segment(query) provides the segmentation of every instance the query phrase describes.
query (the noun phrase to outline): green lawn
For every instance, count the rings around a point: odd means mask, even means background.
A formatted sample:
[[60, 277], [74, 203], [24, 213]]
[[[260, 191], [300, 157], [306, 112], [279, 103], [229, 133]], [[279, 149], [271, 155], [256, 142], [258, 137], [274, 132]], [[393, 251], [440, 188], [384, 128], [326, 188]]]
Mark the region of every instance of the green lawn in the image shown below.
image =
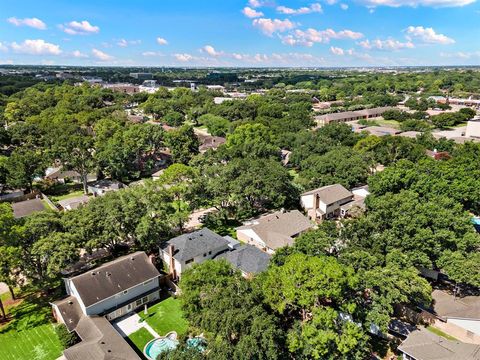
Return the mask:
[[180, 301], [172, 297], [171, 297], [150, 307], [146, 316], [143, 311], [139, 312], [139, 316], [145, 319], [148, 324], [160, 335], [163, 336], [172, 331], [176, 331], [178, 335], [182, 335], [186, 333], [188, 327], [188, 323], [183, 317], [182, 311], [180, 307]]
[[435, 327], [431, 326], [427, 326], [426, 329], [433, 333], [437, 335], [445, 338], [449, 340], [457, 340], [456, 338], [445, 333], [439, 329]]
[[0, 359], [5, 360], [55, 360], [61, 355], [62, 347], [55, 332], [52, 324], [46, 324], [18, 332], [14, 331], [2, 334], [0, 334]]
[[141, 351], [142, 353], [145, 346], [148, 342], [154, 338], [152, 334], [147, 330], [144, 328], [142, 328], [129, 335], [128, 337], [135, 346]]
[[54, 202], [58, 202], [58, 201], [82, 196], [84, 194], [83, 190], [77, 190], [79, 191], [74, 191], [63, 195], [55, 196], [51, 196], [48, 198]]
[[394, 128], [398, 129], [400, 128], [400, 124], [398, 121], [394, 120], [386, 120], [382, 118], [371, 119], [380, 125], [379, 126], [391, 127]]

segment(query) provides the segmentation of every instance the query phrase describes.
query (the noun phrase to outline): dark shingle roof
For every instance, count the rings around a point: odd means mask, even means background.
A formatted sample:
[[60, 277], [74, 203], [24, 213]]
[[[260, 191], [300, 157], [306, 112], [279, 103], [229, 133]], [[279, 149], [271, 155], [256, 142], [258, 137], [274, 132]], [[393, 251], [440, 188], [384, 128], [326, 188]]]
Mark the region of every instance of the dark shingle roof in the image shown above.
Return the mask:
[[65, 350], [63, 354], [67, 360], [140, 360], [140, 358], [136, 353], [115, 329], [105, 317], [95, 317], [83, 316], [75, 330], [82, 340], [81, 342]]
[[83, 303], [87, 307], [146, 281], [160, 276], [159, 272], [152, 263], [144, 252], [136, 252], [119, 258], [87, 272], [70, 279], [76, 288]]
[[43, 203], [40, 199], [30, 199], [32, 200], [27, 200], [15, 203], [12, 204], [15, 219], [16, 218], [20, 218], [31, 215], [32, 213], [46, 210], [46, 209]]
[[84, 315], [79, 304], [77, 300], [74, 296], [70, 296], [64, 299], [55, 302], [52, 304], [56, 305], [62, 317], [66, 327], [67, 327], [68, 331], [73, 331], [76, 327], [81, 319]]
[[209, 252], [223, 246], [228, 247], [228, 241], [221, 236], [206, 228], [202, 229], [194, 232], [181, 235], [171, 239], [164, 244], [161, 248], [165, 249], [170, 245], [174, 245], [174, 258], [179, 261], [185, 261]]
[[225, 259], [232, 264], [232, 266], [241, 270], [246, 273], [253, 273], [255, 274], [264, 271], [268, 266], [270, 259], [270, 255], [260, 250], [254, 246], [250, 245], [243, 245], [238, 248], [232, 251], [220, 254], [217, 258], [220, 259]]

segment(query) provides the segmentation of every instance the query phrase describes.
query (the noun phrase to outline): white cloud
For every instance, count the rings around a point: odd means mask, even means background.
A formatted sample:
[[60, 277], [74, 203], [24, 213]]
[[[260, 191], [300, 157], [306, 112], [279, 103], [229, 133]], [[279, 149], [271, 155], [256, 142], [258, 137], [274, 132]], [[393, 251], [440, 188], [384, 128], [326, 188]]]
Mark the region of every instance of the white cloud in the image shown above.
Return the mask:
[[8, 47], [4, 44], [1, 42], [0, 43], [0, 51], [6, 51], [4, 52], [8, 51]]
[[289, 45], [301, 45], [310, 47], [317, 43], [329, 43], [331, 39], [344, 39], [357, 40], [365, 36], [361, 33], [346, 29], [337, 32], [332, 29], [320, 30], [310, 28], [306, 30], [297, 30], [292, 34], [286, 36], [282, 38], [282, 43]]
[[405, 42], [401, 42], [397, 40], [392, 39], [388, 39], [384, 40], [377, 39], [372, 41], [368, 40], [365, 40], [358, 43], [362, 48], [370, 50], [372, 49], [392, 51], [397, 50], [408, 48], [408, 49], [415, 48], [414, 44], [410, 41]]
[[346, 53], [344, 51], [343, 49], [338, 47], [332, 47], [334, 46], [330, 47], [330, 52], [335, 55], [342, 56]]
[[118, 39], [117, 45], [121, 47], [128, 47], [130, 45], [136, 45], [141, 44], [141, 40], [130, 40], [120, 39], [119, 41]]
[[92, 51], [92, 55], [97, 59], [101, 61], [109, 61], [113, 59], [113, 56], [110, 55], [100, 50], [93, 48]]
[[185, 53], [181, 54], [174, 54], [174, 56], [178, 61], [185, 62], [191, 61], [194, 57], [192, 55]]
[[8, 22], [16, 26], [26, 26], [34, 28], [41, 30], [45, 30], [47, 27], [45, 23], [41, 20], [37, 18], [27, 18], [19, 19], [15, 17], [10, 17], [12, 18], [7, 19]]
[[146, 51], [142, 53], [142, 56], [146, 57], [163, 56], [163, 54], [159, 52], [151, 51]]
[[59, 45], [54, 44], [46, 42], [42, 39], [32, 40], [28, 39], [19, 44], [14, 42], [10, 45], [13, 51], [17, 53], [25, 54], [38, 55], [58, 55], [62, 52]]
[[455, 40], [446, 36], [442, 34], [437, 34], [433, 28], [425, 28], [422, 26], [410, 26], [405, 30], [409, 39], [411, 37], [419, 39], [425, 43], [436, 44], [441, 44], [446, 45], [455, 43]]
[[156, 40], [157, 44], [162, 45], [168, 45], [168, 41], [164, 38], [160, 37], [157, 37]]
[[276, 9], [278, 12], [287, 15], [300, 15], [312, 13], [321, 13], [322, 9], [321, 4], [317, 3], [315, 3], [307, 7], [302, 7], [295, 9], [283, 6], [278, 6]]
[[87, 58], [90, 57], [86, 54], [81, 52], [82, 51], [76, 50], [72, 52], [72, 56], [76, 58]]
[[259, 17], [264, 16], [264, 13], [256, 10], [247, 6], [242, 11], [242, 12], [246, 17], [251, 18], [255, 18]]
[[360, 2], [368, 6], [374, 7], [375, 6], [379, 6], [400, 7], [404, 6], [413, 7], [423, 6], [428, 7], [459, 7], [471, 4], [477, 0], [360, 0]]
[[474, 52], [463, 52], [459, 51], [459, 52], [452, 53], [448, 53], [442, 52], [440, 54], [441, 57], [446, 58], [467, 59], [476, 58], [480, 58], [480, 51]]
[[296, 24], [292, 22], [288, 19], [283, 20], [275, 19], [262, 18], [258, 19], [254, 19], [252, 25], [258, 28], [265, 34], [269, 36], [273, 36], [273, 33], [280, 32], [284, 32], [295, 28]]
[[348, 10], [349, 7], [348, 4], [342, 3], [341, 5], [340, 3], [340, 8], [343, 10]]
[[217, 56], [223, 55], [223, 52], [219, 51], [216, 51], [214, 47], [210, 45], [206, 45], [200, 50], [203, 52], [207, 53], [208, 55], [216, 57]]
[[91, 24], [88, 21], [84, 20], [82, 21], [72, 21], [64, 25], [60, 25], [60, 28], [66, 33], [72, 35], [85, 35], [97, 33], [100, 31], [100, 28]]
[[263, 1], [257, 0], [249, 0], [248, 4], [253, 7], [255, 8], [260, 7], [264, 5]]

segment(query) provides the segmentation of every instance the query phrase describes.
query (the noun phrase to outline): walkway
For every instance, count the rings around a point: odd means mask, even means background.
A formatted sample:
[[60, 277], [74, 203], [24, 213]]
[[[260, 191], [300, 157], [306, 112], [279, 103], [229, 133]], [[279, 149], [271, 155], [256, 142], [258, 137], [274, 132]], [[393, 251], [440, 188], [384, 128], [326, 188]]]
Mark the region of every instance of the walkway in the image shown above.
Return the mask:
[[137, 313], [132, 315], [128, 315], [112, 323], [114, 327], [123, 337], [127, 337], [133, 333], [143, 328], [150, 332], [154, 338], [158, 338], [161, 336], [149, 325], [148, 325], [146, 321], [140, 321], [141, 319]]

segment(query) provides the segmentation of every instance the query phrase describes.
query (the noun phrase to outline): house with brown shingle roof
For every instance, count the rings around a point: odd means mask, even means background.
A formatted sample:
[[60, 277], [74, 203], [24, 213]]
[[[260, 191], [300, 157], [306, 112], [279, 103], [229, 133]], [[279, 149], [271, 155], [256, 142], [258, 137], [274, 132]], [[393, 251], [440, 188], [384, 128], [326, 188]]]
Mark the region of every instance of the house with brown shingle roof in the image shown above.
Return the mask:
[[354, 200], [354, 194], [341, 185], [339, 184], [334, 184], [315, 189], [301, 194], [301, 204], [303, 208], [307, 213], [310, 219], [314, 221], [334, 218], [341, 216], [341, 207]]
[[408, 360], [480, 360], [480, 345], [464, 343], [457, 340], [450, 340], [435, 334], [424, 328], [419, 328], [421, 329], [411, 332], [407, 338], [397, 349], [403, 354], [403, 359]]
[[291, 211], [278, 211], [274, 213], [261, 216], [261, 217], [244, 222], [243, 226], [236, 228], [237, 239], [249, 244], [253, 245], [268, 253], [272, 254], [279, 248], [293, 245], [294, 241], [296, 237], [310, 229], [314, 226], [307, 217], [297, 210]]

